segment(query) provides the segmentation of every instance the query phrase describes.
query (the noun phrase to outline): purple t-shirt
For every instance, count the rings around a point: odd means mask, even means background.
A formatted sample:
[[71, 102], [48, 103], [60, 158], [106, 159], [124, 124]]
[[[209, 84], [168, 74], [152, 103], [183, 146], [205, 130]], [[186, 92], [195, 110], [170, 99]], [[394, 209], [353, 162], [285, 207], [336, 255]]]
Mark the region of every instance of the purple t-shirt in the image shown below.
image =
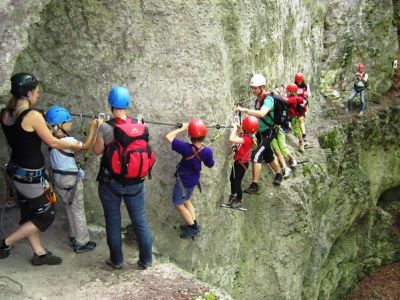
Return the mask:
[[175, 137], [172, 142], [172, 150], [173, 150], [182, 155], [182, 159], [179, 164], [177, 172], [184, 186], [189, 188], [195, 186], [199, 183], [201, 170], [202, 162], [209, 168], [213, 167], [215, 162], [214, 163], [213, 153], [211, 148], [205, 146], [203, 150], [200, 151], [198, 155], [201, 157], [201, 162], [197, 157], [187, 160], [184, 159], [191, 156], [194, 154], [193, 147], [198, 150], [193, 144], [185, 142]]

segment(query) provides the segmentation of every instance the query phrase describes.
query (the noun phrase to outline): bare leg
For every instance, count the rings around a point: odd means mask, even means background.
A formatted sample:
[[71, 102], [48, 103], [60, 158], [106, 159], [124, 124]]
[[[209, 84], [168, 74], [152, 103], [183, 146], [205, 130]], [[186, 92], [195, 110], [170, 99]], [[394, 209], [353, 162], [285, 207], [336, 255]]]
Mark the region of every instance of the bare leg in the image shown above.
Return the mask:
[[194, 207], [193, 206], [190, 200], [188, 200], [184, 202], [184, 205], [185, 207], [189, 212], [191, 214], [192, 220], [196, 220]]
[[252, 174], [253, 176], [253, 182], [258, 183], [260, 178], [262, 166], [261, 163], [257, 163], [253, 162]]
[[299, 117], [300, 128], [301, 130], [302, 135], [305, 135], [306, 134], [305, 123], [305, 118], [303, 117]]
[[273, 161], [269, 163], [269, 165], [273, 170], [276, 173], [274, 174], [281, 173], [281, 168], [280, 168], [278, 163], [276, 159], [273, 160]]
[[193, 219], [190, 212], [185, 206], [186, 205], [183, 204], [179, 205], [175, 205], [176, 208], [184, 220], [186, 224], [191, 225], [195, 224], [194, 223]]
[[27, 238], [34, 252], [39, 255], [42, 254], [46, 254], [45, 250], [42, 246], [39, 237], [39, 229], [30, 221], [23, 223], [14, 233], [13, 233], [7, 238], [5, 239], [5, 243], [8, 245], [12, 245], [16, 242], [22, 239]]

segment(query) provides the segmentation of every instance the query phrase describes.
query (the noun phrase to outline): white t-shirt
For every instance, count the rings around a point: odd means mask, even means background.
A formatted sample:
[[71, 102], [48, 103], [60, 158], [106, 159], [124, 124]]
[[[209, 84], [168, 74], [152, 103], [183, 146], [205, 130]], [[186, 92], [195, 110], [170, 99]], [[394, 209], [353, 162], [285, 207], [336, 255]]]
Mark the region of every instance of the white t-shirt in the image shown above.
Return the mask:
[[[74, 172], [78, 172], [78, 168], [74, 157], [70, 157], [63, 154], [58, 150], [54, 148], [50, 150], [50, 160], [52, 168], [53, 169], [63, 171]], [[75, 138], [71, 137], [64, 137], [60, 140], [66, 141], [70, 143], [76, 143], [78, 142]], [[72, 150], [68, 149], [63, 149], [64, 152], [70, 153], [74, 153]]]

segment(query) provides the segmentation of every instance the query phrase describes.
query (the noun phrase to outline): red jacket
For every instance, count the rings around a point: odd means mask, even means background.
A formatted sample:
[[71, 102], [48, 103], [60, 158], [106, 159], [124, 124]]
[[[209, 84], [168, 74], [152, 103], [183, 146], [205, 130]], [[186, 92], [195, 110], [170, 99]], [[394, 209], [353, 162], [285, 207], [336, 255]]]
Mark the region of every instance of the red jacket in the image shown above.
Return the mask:
[[304, 116], [306, 111], [307, 111], [307, 104], [308, 102], [303, 97], [297, 96], [290, 96], [286, 99], [288, 99], [289, 109], [289, 116], [294, 117]]

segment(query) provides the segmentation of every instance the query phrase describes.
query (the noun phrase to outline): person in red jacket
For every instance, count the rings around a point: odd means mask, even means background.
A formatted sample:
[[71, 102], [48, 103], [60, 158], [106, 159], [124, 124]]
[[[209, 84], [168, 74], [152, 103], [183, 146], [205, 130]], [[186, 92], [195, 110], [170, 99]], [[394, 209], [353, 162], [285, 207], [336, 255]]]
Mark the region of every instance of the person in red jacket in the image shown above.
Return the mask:
[[247, 115], [243, 120], [241, 129], [240, 125], [235, 123], [232, 131], [230, 135], [229, 142], [235, 146], [234, 164], [233, 164], [230, 176], [231, 192], [228, 203], [225, 205], [234, 208], [238, 208], [242, 207], [243, 203], [242, 197], [243, 193], [241, 185], [242, 180], [249, 166], [249, 162], [251, 158], [251, 152], [256, 145], [254, 142], [253, 135], [258, 131], [259, 127], [258, 119], [256, 117]]
[[304, 118], [304, 116], [307, 110], [307, 101], [302, 97], [298, 96], [298, 86], [295, 84], [289, 84], [286, 88], [287, 93], [288, 97], [289, 112], [289, 116], [291, 120], [291, 123], [294, 134], [299, 140], [299, 151], [304, 152], [304, 141], [305, 133], [302, 128], [300, 118]]
[[[311, 96], [311, 93], [310, 86], [306, 83], [304, 79], [304, 75], [300, 72], [299, 72], [295, 74], [295, 83], [298, 88], [297, 92], [297, 96], [304, 98], [307, 102], [307, 107], [308, 105], [308, 100]], [[306, 144], [306, 138], [305, 119], [305, 115], [299, 117], [300, 127], [303, 135], [302, 137], [304, 141], [304, 144]]]

